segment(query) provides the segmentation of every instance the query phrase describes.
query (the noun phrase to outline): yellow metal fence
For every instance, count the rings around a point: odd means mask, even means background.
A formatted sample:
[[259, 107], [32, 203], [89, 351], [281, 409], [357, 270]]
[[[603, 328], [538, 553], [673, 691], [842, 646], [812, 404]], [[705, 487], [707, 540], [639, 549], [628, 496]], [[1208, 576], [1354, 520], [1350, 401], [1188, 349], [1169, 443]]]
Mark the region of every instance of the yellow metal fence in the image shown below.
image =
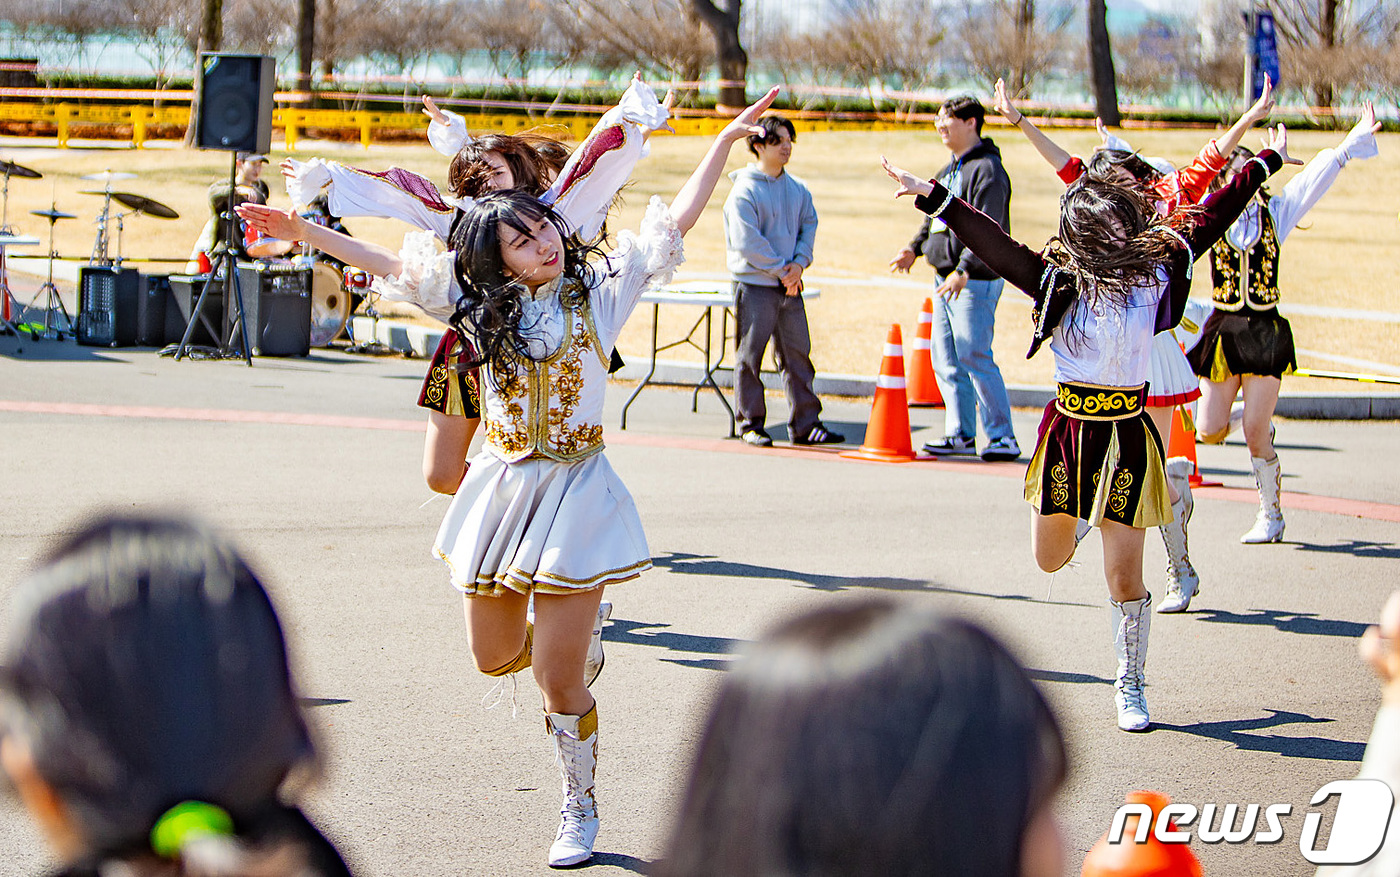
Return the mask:
[[[0, 122], [45, 123], [55, 125], [58, 147], [68, 147], [73, 126], [130, 126], [130, 141], [137, 149], [145, 146], [151, 127], [187, 127], [191, 109], [186, 105], [158, 106], [147, 104], [103, 104], [64, 102], [48, 104], [0, 101]], [[374, 141], [376, 131], [409, 131], [427, 129], [427, 119], [423, 114], [352, 110], [281, 108], [273, 110], [272, 125], [284, 131], [286, 149], [292, 151], [307, 129], [355, 131], [366, 148]], [[594, 116], [531, 117], [524, 115], [467, 115], [467, 125], [473, 130], [513, 133], [534, 128], [563, 129], [573, 141], [582, 140], [596, 121]], [[908, 129], [911, 123], [879, 121], [832, 121], [820, 119], [793, 119], [798, 131], [879, 130]], [[729, 121], [719, 117], [686, 117], [672, 120], [671, 125], [679, 135], [714, 135]]]

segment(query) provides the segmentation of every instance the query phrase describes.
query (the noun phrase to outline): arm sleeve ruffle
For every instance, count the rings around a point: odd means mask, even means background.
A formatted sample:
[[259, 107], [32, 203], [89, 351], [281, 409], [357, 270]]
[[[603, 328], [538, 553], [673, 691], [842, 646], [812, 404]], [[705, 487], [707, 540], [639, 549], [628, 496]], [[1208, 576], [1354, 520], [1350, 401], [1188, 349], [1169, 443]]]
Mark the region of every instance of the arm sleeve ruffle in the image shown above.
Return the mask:
[[406, 233], [399, 255], [402, 265], [401, 273], [375, 279], [372, 288], [386, 300], [404, 302], [414, 305], [432, 317], [446, 323], [455, 311], [455, 304], [459, 294], [454, 272], [455, 253], [443, 250], [434, 234], [428, 231]]
[[306, 161], [288, 159], [293, 169], [293, 174], [285, 178], [286, 191], [293, 204], [299, 208], [304, 208], [322, 192], [332, 181], [332, 176], [329, 168], [323, 159], [313, 158]]
[[471, 141], [466, 125], [464, 117], [451, 111], [443, 110], [443, 114], [449, 119], [446, 125], [435, 120], [430, 122], [428, 137], [430, 145], [439, 153], [450, 158], [455, 157], [460, 150]]
[[620, 231], [618, 245], [599, 267], [606, 272], [602, 282], [593, 292], [592, 301], [595, 323], [605, 347], [613, 346], [619, 333], [641, 297], [647, 290], [670, 283], [677, 267], [684, 262], [683, 238], [667, 205], [658, 197], [653, 196], [649, 203], [639, 232]]

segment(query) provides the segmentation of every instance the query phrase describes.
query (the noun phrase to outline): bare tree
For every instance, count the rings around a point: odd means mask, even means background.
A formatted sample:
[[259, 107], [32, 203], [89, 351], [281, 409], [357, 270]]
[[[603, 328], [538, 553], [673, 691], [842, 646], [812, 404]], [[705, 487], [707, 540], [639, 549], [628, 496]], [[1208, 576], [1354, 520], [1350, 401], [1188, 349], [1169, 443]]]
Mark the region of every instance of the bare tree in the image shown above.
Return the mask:
[[712, 0], [691, 0], [695, 12], [714, 35], [720, 84], [717, 100], [718, 106], [741, 109], [747, 105], [746, 84], [748, 56], [741, 43], [739, 35], [741, 0], [726, 0], [722, 9]]
[[295, 34], [292, 22], [286, 19], [286, 0], [225, 0], [226, 7], [224, 43], [230, 50], [255, 54], [279, 56], [279, 60], [289, 60], [295, 47], [293, 41]]
[[[815, 52], [830, 68], [846, 70], [855, 82], [870, 89], [872, 104], [879, 110], [879, 97], [872, 88], [877, 84], [885, 89], [908, 93], [924, 90], [939, 74], [945, 52], [942, 46], [946, 32], [945, 20], [921, 0], [858, 0], [853, 2], [830, 23], [821, 36], [813, 38]], [[914, 101], [914, 97], [901, 97], [895, 101], [895, 110], [907, 110]]]
[[1179, 88], [1183, 81], [1189, 81], [1189, 74], [1200, 56], [1200, 38], [1194, 22], [1154, 17], [1146, 20], [1131, 38], [1118, 39], [1115, 54], [1120, 62], [1116, 67], [1120, 89], [1133, 99], [1143, 101], [1165, 98]]
[[[833, 33], [825, 29], [818, 33], [798, 33], [785, 23], [778, 26], [765, 28], [752, 37], [751, 56], [779, 78], [785, 98], [804, 110], [835, 108], [839, 103], [839, 95], [850, 92], [854, 85], [844, 60], [844, 46], [840, 52], [832, 52]], [[868, 88], [863, 91], [869, 97]]]
[[1028, 95], [1034, 82], [1050, 68], [1063, 49], [1063, 34], [1075, 10], [1065, 2], [1054, 2], [1037, 7], [1035, 0], [994, 0], [974, 3], [969, 1], [965, 4], [958, 35], [965, 63], [990, 87], [998, 79], [1004, 79], [1013, 98]]
[[[175, 73], [175, 64], [188, 61], [191, 52], [200, 45], [201, 22], [195, 13], [202, 10], [192, 10], [189, 3], [182, 0], [118, 0], [118, 19], [122, 24], [121, 30], [132, 38], [136, 52], [152, 66], [158, 89], [163, 89]], [[206, 4], [218, 5], [221, 0], [204, 0]]]
[[1272, 5], [1280, 44], [1281, 75], [1284, 81], [1306, 91], [1315, 106], [1329, 108], [1333, 106], [1337, 91], [1354, 86], [1366, 64], [1364, 58], [1369, 36], [1386, 28], [1387, 7], [1380, 3], [1354, 3], [1347, 0], [1290, 0]]
[[[563, 0], [550, 8], [552, 23], [571, 52], [588, 57], [593, 66], [610, 71], [638, 69], [644, 73], [689, 83], [698, 81], [713, 56], [704, 26], [689, 0]], [[698, 92], [685, 87], [676, 93], [681, 106], [693, 104]]]
[[298, 0], [298, 18], [296, 30], [298, 66], [297, 90], [308, 93], [312, 87], [312, 77], [315, 54], [316, 10], [316, 0]]
[[1117, 126], [1121, 124], [1121, 116], [1118, 104], [1117, 88], [1110, 36], [1107, 28], [1105, 0], [1088, 0], [1088, 37], [1089, 55], [1097, 113], [1106, 125]]
[[536, 53], [541, 47], [541, 24], [547, 17], [538, 14], [539, 10], [533, 0], [479, 0], [470, 10], [470, 16], [477, 30], [479, 39], [492, 68], [503, 78], [517, 81], [515, 88], [523, 93], [523, 82], [537, 58]]
[[1203, 19], [1200, 30], [1201, 48], [1194, 70], [1194, 78], [1201, 86], [1208, 101], [1213, 104], [1223, 117], [1229, 116], [1242, 102], [1245, 43], [1244, 23], [1237, 3], [1227, 2], [1201, 6]]

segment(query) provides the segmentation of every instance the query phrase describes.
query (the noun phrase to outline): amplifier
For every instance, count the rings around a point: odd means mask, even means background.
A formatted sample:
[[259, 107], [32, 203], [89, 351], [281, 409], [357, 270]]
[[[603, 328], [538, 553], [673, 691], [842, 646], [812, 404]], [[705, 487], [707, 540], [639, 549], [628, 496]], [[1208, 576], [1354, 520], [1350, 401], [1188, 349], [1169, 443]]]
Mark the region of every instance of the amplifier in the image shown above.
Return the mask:
[[76, 339], [79, 344], [91, 346], [132, 346], [138, 342], [142, 293], [141, 280], [137, 269], [85, 266], [79, 270], [78, 316], [76, 330]]
[[[251, 351], [261, 356], [308, 356], [310, 351], [312, 301], [311, 292], [311, 270], [286, 263], [239, 263], [238, 275]], [[230, 321], [235, 309], [230, 298], [225, 307], [225, 333], [229, 338]], [[235, 338], [234, 349], [242, 349]]]
[[[193, 316], [194, 308], [206, 283], [209, 279], [209, 275], [169, 275], [168, 280], [171, 292], [167, 305], [165, 317], [165, 336], [171, 344], [180, 342]], [[218, 332], [224, 324], [224, 299], [219, 288], [214, 288], [205, 300], [203, 308], [203, 320], [196, 320], [195, 330], [190, 337], [190, 345], [213, 347], [221, 347], [222, 338], [215, 337], [211, 329]]]

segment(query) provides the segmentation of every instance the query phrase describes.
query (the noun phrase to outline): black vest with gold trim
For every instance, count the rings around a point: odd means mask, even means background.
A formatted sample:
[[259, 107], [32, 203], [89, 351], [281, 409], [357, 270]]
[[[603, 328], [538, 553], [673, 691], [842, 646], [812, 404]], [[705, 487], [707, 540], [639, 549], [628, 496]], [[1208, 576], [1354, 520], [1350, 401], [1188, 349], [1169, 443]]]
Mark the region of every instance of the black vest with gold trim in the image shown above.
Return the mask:
[[[1212, 248], [1213, 301], [1216, 308], [1233, 312], [1248, 307], [1254, 310], [1267, 310], [1275, 308], [1279, 299], [1278, 278], [1279, 245], [1270, 211], [1263, 205], [1258, 211], [1260, 219], [1260, 232], [1257, 240], [1248, 249], [1240, 250], [1230, 240], [1227, 233]], [[1241, 292], [1241, 275], [1248, 277], [1243, 296]]]

